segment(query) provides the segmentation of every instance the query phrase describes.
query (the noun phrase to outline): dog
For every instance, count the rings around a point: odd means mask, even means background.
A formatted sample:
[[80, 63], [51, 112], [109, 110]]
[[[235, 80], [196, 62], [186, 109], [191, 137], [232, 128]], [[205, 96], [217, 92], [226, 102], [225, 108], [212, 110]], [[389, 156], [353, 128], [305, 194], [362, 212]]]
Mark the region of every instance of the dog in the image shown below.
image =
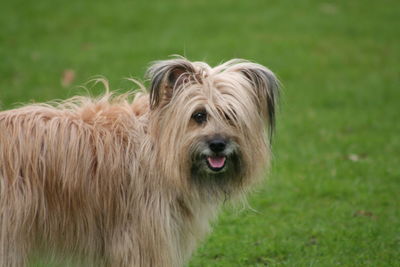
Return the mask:
[[226, 200], [243, 199], [248, 191], [264, 176], [271, 158], [270, 141], [274, 128], [275, 114], [279, 92], [279, 83], [275, 75], [266, 67], [246, 60], [234, 59], [213, 68], [203, 62], [191, 62], [184, 58], [177, 58], [154, 62], [146, 73], [150, 81], [148, 92], [117, 95], [107, 92], [100, 97], [76, 97], [53, 104], [32, 104], [0, 113], [0, 266], [16, 267], [27, 266], [31, 256], [62, 261], [71, 258], [76, 266], [182, 266], [186, 264], [199, 241], [210, 231], [210, 222], [215, 219], [219, 209]]

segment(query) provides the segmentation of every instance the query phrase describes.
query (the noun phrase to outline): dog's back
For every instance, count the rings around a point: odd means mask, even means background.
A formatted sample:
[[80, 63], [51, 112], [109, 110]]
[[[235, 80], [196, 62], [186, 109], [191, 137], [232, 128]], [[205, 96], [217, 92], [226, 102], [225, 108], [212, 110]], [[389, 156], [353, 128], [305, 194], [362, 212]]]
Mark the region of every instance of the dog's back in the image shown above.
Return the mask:
[[138, 140], [142, 140], [145, 129], [143, 116], [147, 107], [120, 101], [115, 104], [106, 96], [99, 100], [86, 98], [69, 100], [58, 107], [47, 105], [33, 105], [7, 111], [0, 112], [0, 266], [22, 266], [32, 248], [59, 251], [70, 251], [76, 254], [83, 254], [87, 257], [98, 255], [104, 250], [102, 239], [107, 233], [107, 229], [114, 228], [118, 223], [116, 213], [123, 212], [116, 196], [124, 194], [123, 189], [131, 181], [127, 180], [129, 170], [137, 168], [135, 152], [140, 145]]

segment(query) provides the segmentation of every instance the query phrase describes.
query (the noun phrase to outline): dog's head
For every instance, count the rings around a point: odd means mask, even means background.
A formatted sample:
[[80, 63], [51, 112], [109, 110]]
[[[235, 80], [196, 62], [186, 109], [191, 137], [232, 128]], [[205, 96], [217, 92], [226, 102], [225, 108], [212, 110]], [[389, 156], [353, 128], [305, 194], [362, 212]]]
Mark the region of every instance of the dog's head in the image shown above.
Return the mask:
[[258, 64], [243, 60], [235, 59], [213, 68], [202, 62], [191, 62], [182, 58], [160, 61], [151, 66], [148, 72], [151, 82], [150, 99], [151, 133], [159, 145], [159, 160], [165, 173], [179, 184], [196, 184], [208, 190], [219, 191], [228, 193], [241, 188], [255, 179], [268, 164], [270, 142], [266, 140], [267, 135], [271, 139], [275, 122], [275, 111], [278, 94], [278, 82], [274, 74], [268, 69]]

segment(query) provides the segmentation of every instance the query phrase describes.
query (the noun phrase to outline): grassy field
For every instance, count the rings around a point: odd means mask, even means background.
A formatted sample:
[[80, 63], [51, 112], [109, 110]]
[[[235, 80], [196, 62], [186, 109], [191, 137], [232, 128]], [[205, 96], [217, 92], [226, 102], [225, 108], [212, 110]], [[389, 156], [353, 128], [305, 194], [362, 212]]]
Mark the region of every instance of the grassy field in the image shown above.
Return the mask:
[[[182, 54], [193, 60], [207, 60], [211, 65], [235, 57], [250, 59], [270, 67], [280, 78], [284, 85], [276, 135], [274, 139], [274, 156], [272, 172], [262, 187], [251, 196], [249, 202], [255, 211], [227, 209], [215, 225], [213, 234], [204, 242], [190, 263], [191, 267], [206, 266], [400, 266], [400, 2], [393, 0], [370, 1], [263, 0], [247, 1], [220, 0], [208, 1], [119, 1], [71, 1], [47, 0], [29, 1], [2, 1], [0, 12], [0, 101], [3, 109], [13, 107], [16, 103], [64, 98], [83, 92], [79, 87], [95, 75], [102, 75], [109, 79], [113, 88], [132, 89], [124, 77], [142, 78], [147, 65], [151, 60], [164, 59], [173, 54]], [[93, 89], [92, 94], [98, 94], [101, 89]]]

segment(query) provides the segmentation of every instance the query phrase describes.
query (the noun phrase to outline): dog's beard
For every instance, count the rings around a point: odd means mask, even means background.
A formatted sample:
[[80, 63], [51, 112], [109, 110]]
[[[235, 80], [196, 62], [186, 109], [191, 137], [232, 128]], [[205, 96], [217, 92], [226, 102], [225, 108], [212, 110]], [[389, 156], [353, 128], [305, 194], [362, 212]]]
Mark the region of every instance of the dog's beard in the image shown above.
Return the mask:
[[227, 144], [226, 148], [222, 151], [217, 153], [214, 152], [208, 147], [207, 142], [200, 141], [194, 148], [192, 151], [191, 162], [191, 178], [193, 182], [209, 195], [211, 194], [216, 195], [224, 194], [225, 195], [230, 194], [232, 190], [236, 189], [240, 186], [243, 175], [243, 164], [239, 147], [235, 142], [231, 141]]

